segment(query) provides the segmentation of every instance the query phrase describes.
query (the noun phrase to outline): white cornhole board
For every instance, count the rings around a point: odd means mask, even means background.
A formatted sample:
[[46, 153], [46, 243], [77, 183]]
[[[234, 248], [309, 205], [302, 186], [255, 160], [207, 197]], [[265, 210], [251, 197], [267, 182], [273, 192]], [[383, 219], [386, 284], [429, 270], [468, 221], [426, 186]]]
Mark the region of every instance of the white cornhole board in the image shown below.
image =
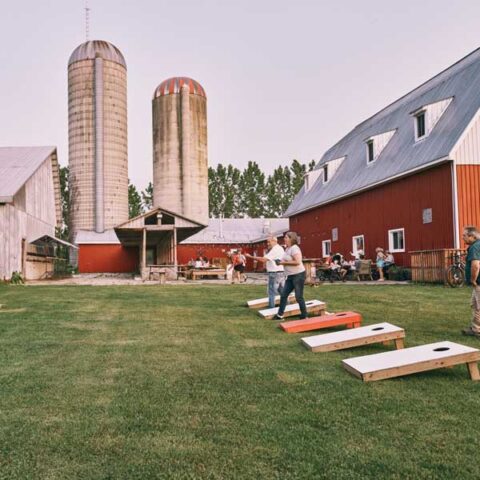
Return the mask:
[[387, 322], [367, 326], [312, 336], [302, 338], [301, 340], [305, 347], [309, 349], [313, 352], [324, 352], [344, 349], [382, 342], [395, 341], [396, 348], [403, 348], [403, 339], [405, 336], [405, 330]]
[[[263, 308], [268, 306], [269, 301], [268, 297], [264, 297], [266, 298], [262, 298], [248, 301], [247, 306], [252, 309], [258, 309]], [[295, 297], [293, 293], [292, 292], [287, 299], [288, 303], [292, 303], [295, 301]], [[275, 296], [275, 305], [279, 305], [280, 301], [280, 295]]]
[[365, 381], [372, 381], [401, 376], [461, 364], [467, 364], [469, 371], [472, 380], [480, 380], [480, 376], [477, 363], [480, 359], [480, 350], [452, 342], [443, 341], [435, 343], [393, 351], [347, 359], [342, 361], [344, 368], [351, 373]]
[[[306, 302], [307, 312], [321, 315], [325, 313], [326, 305], [325, 303], [318, 300], [312, 300]], [[295, 303], [286, 306], [283, 317], [285, 318], [298, 315], [300, 314], [299, 304]], [[276, 307], [274, 308], [259, 310], [259, 314], [266, 319], [273, 319], [277, 313], [279, 308]]]

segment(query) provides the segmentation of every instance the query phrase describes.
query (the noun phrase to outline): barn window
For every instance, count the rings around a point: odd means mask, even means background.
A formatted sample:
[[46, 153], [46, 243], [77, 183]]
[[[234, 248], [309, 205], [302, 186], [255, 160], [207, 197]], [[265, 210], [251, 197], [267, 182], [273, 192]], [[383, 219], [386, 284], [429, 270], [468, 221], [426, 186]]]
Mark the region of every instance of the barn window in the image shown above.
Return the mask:
[[352, 237], [352, 253], [356, 258], [360, 255], [364, 255], [365, 251], [364, 240], [364, 235], [360, 235]]
[[374, 140], [371, 140], [367, 141], [367, 162], [370, 163], [374, 161], [375, 159], [374, 144]]
[[322, 242], [322, 256], [325, 257], [329, 257], [331, 253], [331, 240], [325, 240], [323, 241]]
[[424, 109], [415, 115], [415, 121], [416, 131], [415, 129], [416, 136], [416, 140], [418, 140], [422, 138], [426, 135], [426, 112]]
[[393, 229], [388, 231], [389, 243], [389, 252], [405, 252], [405, 238], [404, 227], [399, 229]]
[[327, 183], [329, 179], [328, 174], [328, 164], [326, 164], [323, 168], [323, 182], [326, 183]]

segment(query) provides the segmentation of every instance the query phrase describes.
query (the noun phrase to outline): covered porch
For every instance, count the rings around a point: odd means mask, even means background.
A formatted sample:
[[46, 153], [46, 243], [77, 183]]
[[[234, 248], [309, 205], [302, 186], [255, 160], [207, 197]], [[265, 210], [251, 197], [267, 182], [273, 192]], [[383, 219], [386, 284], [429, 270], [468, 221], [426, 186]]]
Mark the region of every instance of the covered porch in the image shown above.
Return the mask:
[[139, 254], [139, 268], [142, 279], [147, 280], [151, 278], [151, 273], [162, 269], [168, 279], [176, 279], [178, 274], [178, 266], [177, 247], [178, 243], [197, 233], [206, 226], [161, 208], [156, 208], [115, 227], [115, 232], [121, 244], [127, 247], [137, 247]]

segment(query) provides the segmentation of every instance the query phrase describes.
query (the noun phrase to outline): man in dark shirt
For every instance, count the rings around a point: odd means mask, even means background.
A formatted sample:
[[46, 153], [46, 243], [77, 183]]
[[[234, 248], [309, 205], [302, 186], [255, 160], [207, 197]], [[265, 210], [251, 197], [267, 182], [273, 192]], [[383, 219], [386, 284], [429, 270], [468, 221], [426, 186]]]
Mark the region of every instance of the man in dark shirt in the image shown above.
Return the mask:
[[470, 326], [462, 330], [462, 333], [469, 336], [473, 336], [480, 339], [480, 280], [479, 276], [480, 270], [480, 231], [475, 227], [469, 226], [464, 228], [463, 235], [463, 239], [467, 245], [469, 245], [467, 252], [465, 275], [466, 282], [472, 286], [473, 288], [471, 300], [472, 314], [472, 321]]

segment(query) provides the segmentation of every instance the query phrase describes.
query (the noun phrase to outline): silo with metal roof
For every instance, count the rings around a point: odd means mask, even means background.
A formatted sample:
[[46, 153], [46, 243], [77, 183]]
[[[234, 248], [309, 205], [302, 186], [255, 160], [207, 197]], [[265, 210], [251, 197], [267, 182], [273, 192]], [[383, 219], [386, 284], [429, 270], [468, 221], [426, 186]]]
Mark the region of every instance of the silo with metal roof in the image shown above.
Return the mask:
[[128, 220], [128, 168], [127, 145], [127, 78], [126, 62], [120, 50], [109, 42], [96, 40], [86, 42], [77, 47], [71, 55], [68, 64], [69, 163], [69, 188], [71, 199], [70, 224], [72, 239], [79, 230], [88, 230], [100, 233]]
[[206, 95], [202, 85], [189, 77], [175, 77], [164, 81], [155, 90], [152, 103], [153, 119], [153, 206], [169, 210], [206, 225], [209, 217], [208, 192], [207, 120], [206, 113]]

